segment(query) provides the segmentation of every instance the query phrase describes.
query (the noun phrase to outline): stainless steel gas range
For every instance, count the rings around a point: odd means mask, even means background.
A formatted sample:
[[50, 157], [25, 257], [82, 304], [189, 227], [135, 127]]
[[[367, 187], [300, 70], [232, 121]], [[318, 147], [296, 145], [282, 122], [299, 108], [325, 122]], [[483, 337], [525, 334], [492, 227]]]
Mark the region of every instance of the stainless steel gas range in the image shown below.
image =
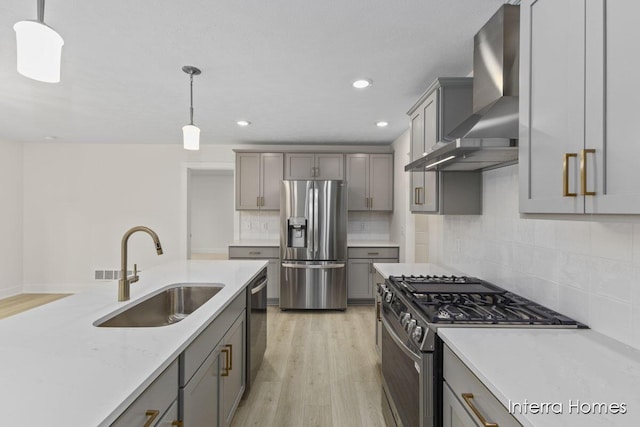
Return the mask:
[[578, 322], [536, 303], [477, 278], [460, 276], [390, 276], [385, 283], [378, 286], [378, 291], [382, 298], [381, 316], [382, 320], [382, 368], [383, 386], [382, 401], [383, 413], [388, 426], [417, 427], [438, 427], [442, 425], [442, 343], [436, 334], [439, 327], [521, 327], [570, 328], [587, 327]]

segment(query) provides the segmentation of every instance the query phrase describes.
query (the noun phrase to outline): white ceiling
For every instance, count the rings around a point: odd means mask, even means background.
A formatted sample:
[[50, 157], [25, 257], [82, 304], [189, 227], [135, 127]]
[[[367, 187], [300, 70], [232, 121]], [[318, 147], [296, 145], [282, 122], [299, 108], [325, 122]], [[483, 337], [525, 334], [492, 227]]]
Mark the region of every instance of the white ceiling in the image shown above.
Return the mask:
[[[181, 144], [181, 127], [189, 121], [189, 77], [180, 70], [183, 65], [197, 65], [203, 72], [194, 79], [194, 121], [201, 129], [201, 144], [244, 143], [389, 143], [409, 127], [406, 112], [436, 76], [466, 76], [471, 70], [473, 36], [505, 0], [67, 0], [46, 0], [45, 21], [64, 37], [61, 84], [38, 83], [16, 73], [14, 22], [36, 18], [36, 0], [2, 0], [0, 8], [0, 140], [23, 142], [43, 142], [45, 136], [55, 136], [58, 142], [85, 143], [154, 143]], [[350, 82], [361, 77], [373, 79], [373, 86], [364, 90], [353, 89]], [[244, 129], [234, 123], [241, 118], [253, 123]], [[375, 122], [383, 119], [391, 123], [387, 128], [376, 128]]]

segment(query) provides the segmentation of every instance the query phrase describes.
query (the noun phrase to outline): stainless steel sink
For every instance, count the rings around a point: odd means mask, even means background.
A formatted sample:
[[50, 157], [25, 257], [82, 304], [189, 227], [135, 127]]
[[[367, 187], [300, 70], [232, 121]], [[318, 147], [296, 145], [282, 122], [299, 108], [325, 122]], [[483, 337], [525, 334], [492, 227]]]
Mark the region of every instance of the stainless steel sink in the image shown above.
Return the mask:
[[225, 285], [216, 283], [179, 283], [171, 286], [141, 301], [118, 314], [97, 320], [94, 325], [100, 327], [153, 327], [164, 326], [179, 322], [198, 309], [220, 291]]

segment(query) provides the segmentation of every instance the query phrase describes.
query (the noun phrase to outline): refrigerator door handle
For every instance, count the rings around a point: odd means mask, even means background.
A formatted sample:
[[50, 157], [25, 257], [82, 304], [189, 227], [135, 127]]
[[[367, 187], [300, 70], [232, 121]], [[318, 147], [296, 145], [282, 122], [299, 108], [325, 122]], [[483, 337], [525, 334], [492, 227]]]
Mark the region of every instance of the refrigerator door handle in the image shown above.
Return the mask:
[[282, 263], [282, 267], [287, 268], [311, 269], [330, 269], [345, 268], [345, 263], [323, 264], [306, 264], [286, 263]]
[[318, 186], [314, 182], [313, 189], [313, 241], [313, 255], [316, 260], [318, 256], [318, 241], [319, 237], [318, 232], [318, 221], [319, 223], [318, 215], [319, 211], [318, 206], [319, 199], [318, 192]]

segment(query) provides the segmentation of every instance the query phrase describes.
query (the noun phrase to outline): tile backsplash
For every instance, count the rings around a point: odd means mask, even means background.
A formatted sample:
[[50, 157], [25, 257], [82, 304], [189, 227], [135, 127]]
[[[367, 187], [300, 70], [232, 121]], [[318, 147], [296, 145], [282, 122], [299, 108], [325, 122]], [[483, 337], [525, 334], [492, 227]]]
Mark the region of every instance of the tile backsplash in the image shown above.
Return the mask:
[[584, 219], [536, 219], [521, 217], [518, 210], [518, 165], [483, 172], [483, 215], [465, 216], [427, 216], [428, 260], [446, 265], [471, 275], [480, 277], [548, 306], [587, 324], [593, 329], [634, 347], [640, 349], [640, 218], [627, 217], [621, 220], [584, 215]]
[[[390, 236], [390, 229], [391, 213], [366, 212], [348, 212], [348, 240], [389, 240]], [[280, 221], [280, 213], [272, 211], [240, 211], [239, 219], [240, 239], [247, 240], [274, 239], [279, 239]]]

